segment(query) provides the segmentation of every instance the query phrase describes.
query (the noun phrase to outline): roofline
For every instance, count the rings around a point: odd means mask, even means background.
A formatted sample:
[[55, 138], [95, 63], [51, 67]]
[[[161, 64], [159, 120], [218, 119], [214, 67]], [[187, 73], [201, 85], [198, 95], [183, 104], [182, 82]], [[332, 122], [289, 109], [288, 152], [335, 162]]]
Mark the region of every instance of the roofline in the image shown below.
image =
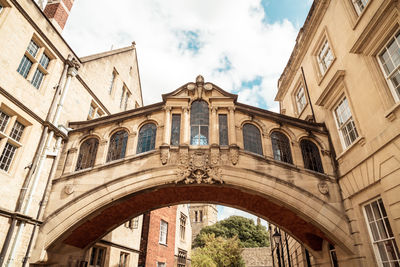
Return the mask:
[[130, 51], [135, 50], [135, 45], [133, 41], [132, 45], [125, 47], [108, 51], [98, 53], [82, 57], [80, 59], [82, 63], [86, 63], [92, 61], [102, 58], [111, 56], [122, 53]]
[[286, 92], [287, 88], [285, 87], [291, 78], [293, 78], [290, 72], [294, 64], [298, 64], [299, 58], [305, 55], [300, 55], [304, 50], [310, 48], [306, 45], [311, 41], [309, 37], [316, 28], [315, 26], [319, 25], [320, 19], [326, 11], [326, 7], [330, 4], [331, 0], [314, 0], [303, 26], [300, 30], [296, 38], [296, 43], [293, 49], [290, 57], [278, 81], [277, 88], [278, 86], [278, 91], [275, 97], [274, 101], [281, 101], [282, 97]]

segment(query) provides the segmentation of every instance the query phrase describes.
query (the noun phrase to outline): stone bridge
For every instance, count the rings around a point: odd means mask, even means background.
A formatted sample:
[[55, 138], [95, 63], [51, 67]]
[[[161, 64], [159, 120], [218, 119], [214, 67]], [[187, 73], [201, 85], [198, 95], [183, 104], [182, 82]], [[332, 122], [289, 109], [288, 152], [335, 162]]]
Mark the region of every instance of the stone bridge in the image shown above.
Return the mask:
[[317, 261], [323, 265], [329, 263], [328, 243], [335, 245], [339, 259], [351, 266], [357, 253], [350, 232], [349, 222], [344, 213], [333, 164], [333, 158], [328, 133], [323, 124], [312, 123], [243, 104], [237, 102], [237, 96], [226, 92], [212, 83], [206, 83], [200, 75], [194, 83], [189, 83], [164, 96], [162, 102], [109, 116], [88, 121], [70, 123], [69, 141], [64, 148], [53, 183], [46, 209], [44, 222], [41, 226], [32, 258], [33, 262], [63, 266], [72, 259], [79, 260], [85, 250], [106, 234], [124, 222], [147, 211], [165, 206], [191, 202], [205, 202], [225, 205], [245, 210], [281, 227], [309, 249]]

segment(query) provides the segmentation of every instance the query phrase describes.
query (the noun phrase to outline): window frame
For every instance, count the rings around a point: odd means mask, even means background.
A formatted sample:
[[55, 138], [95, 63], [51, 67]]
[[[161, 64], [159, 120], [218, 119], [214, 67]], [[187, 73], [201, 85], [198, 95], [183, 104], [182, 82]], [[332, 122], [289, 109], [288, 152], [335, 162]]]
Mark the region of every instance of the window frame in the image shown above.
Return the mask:
[[[304, 169], [320, 173], [325, 173], [324, 170], [321, 154], [320, 147], [314, 141], [307, 139], [301, 139], [299, 143], [302, 156]], [[303, 151], [302, 143], [305, 143], [303, 142], [308, 142], [312, 144], [316, 147], [318, 155], [317, 153], [316, 155], [318, 156], [319, 162], [321, 164], [316, 164], [320, 166], [317, 167], [318, 170], [313, 169], [306, 166], [310, 160], [309, 160], [306, 162], [305, 158], [306, 156]], [[313, 163], [312, 165], [314, 165]]]
[[[161, 219], [160, 222], [159, 240], [159, 244], [166, 245], [168, 244], [168, 222], [165, 221]], [[165, 229], [163, 229], [163, 227], [164, 225]], [[165, 243], [164, 241], [165, 238]]]
[[[398, 25], [397, 29], [390, 36], [383, 46], [381, 47], [376, 55], [376, 60], [377, 60], [381, 70], [384, 79], [385, 79], [386, 83], [388, 86], [395, 103], [399, 103], [400, 101], [400, 86], [399, 84], [398, 91], [397, 93], [395, 88], [391, 81], [392, 75], [393, 77], [396, 73], [400, 73], [400, 64], [394, 68], [392, 72], [388, 74], [387, 75], [381, 60], [381, 56], [383, 52], [389, 50], [387, 49], [392, 40], [394, 40], [394, 42], [397, 42], [399, 47], [400, 47], [400, 41], [397, 40], [396, 36], [397, 34], [400, 38], [400, 25]], [[390, 59], [391, 59], [391, 55], [389, 54]], [[393, 63], [393, 60], [391, 60], [391, 63]], [[399, 55], [400, 57], [400, 52]]]
[[[120, 253], [120, 257], [118, 267], [128, 267], [129, 265], [129, 256], [130, 254], [126, 252], [121, 251]], [[123, 263], [122, 261], [123, 259]]]
[[[125, 158], [127, 149], [127, 146], [129, 134], [127, 130], [125, 129], [119, 129], [115, 131], [114, 131], [110, 137], [110, 138], [107, 154], [106, 163], [111, 162]], [[111, 152], [111, 141], [114, 135], [124, 132], [125, 133], [123, 137], [122, 135], [123, 140], [119, 142], [122, 142], [122, 146], [120, 150], [120, 155], [118, 158], [114, 158], [113, 154]], [[115, 148], [118, 148], [118, 144], [117, 147]], [[123, 153], [121, 152], [124, 151]]]
[[[343, 149], [346, 149], [355, 143], [359, 137], [360, 136], [354, 119], [353, 120], [353, 115], [352, 110], [351, 110], [349, 101], [346, 95], [342, 95], [344, 96], [341, 96], [332, 110], [334, 119]], [[337, 111], [339, 109], [340, 105], [344, 103], [345, 100], [347, 104], [347, 111], [350, 115], [345, 122], [343, 122], [340, 126], [339, 123], [340, 116], [339, 118]], [[353, 126], [352, 131], [355, 131], [355, 137], [352, 141], [349, 135], [350, 131], [348, 131], [346, 137], [343, 132], [349, 128], [346, 127], [350, 124], [354, 125]], [[349, 140], [350, 143], [346, 143], [348, 142], [345, 140]], [[348, 139], [345, 138], [347, 137]]]
[[[366, 8], [368, 5], [372, 0], [351, 0], [353, 7], [358, 17], [360, 17], [366, 9]], [[356, 2], [360, 2], [358, 1], [362, 2], [363, 6], [361, 9], [359, 5], [358, 6]], [[365, 2], [367, 3], [364, 3]]]
[[[138, 133], [137, 143], [136, 154], [139, 154], [155, 150], [157, 138], [157, 125], [153, 122], [147, 122], [140, 126]], [[149, 131], [147, 130], [151, 130], [153, 134], [152, 136], [146, 135], [148, 136], [142, 136], [143, 132], [141, 131]], [[143, 140], [147, 142], [150, 140], [149, 148], [144, 149], [143, 144]], [[146, 140], [143, 139], [146, 138]]]
[[187, 216], [181, 212], [180, 215], [180, 240], [184, 241], [186, 237], [186, 228], [187, 220]]
[[[91, 267], [91, 266], [95, 267], [100, 266], [104, 266], [105, 258], [106, 253], [107, 255], [107, 248], [102, 246], [93, 246], [89, 255], [88, 266]], [[97, 263], [99, 258], [99, 251], [102, 251], [101, 259], [100, 259], [101, 261], [99, 265]], [[97, 261], [96, 263], [92, 264], [92, 256], [94, 252], [94, 261]]]
[[[262, 132], [258, 126], [253, 123], [247, 122], [245, 123], [244, 123], [242, 127], [243, 145], [245, 151], [262, 156], [263, 156], [263, 147]], [[249, 140], [251, 139], [246, 139], [246, 137], [250, 137], [249, 138], [252, 136], [245, 135], [245, 129], [247, 125], [250, 127], [255, 127], [252, 129], [256, 129], [259, 136], [259, 143], [258, 145], [256, 141]], [[254, 150], [250, 147], [248, 146], [253, 146], [257, 149]], [[255, 142], [256, 142], [256, 144], [252, 144]]]
[[[397, 258], [398, 258], [397, 262], [400, 263], [400, 255], [396, 241], [395, 234], [393, 233], [393, 229], [390, 223], [389, 217], [384, 204], [383, 199], [381, 196], [379, 196], [367, 202], [362, 205], [362, 211], [366, 225], [368, 233], [369, 233], [369, 243], [372, 247], [372, 249], [374, 253], [375, 259], [379, 267], [383, 266], [382, 260], [383, 261], [377, 244], [380, 242], [393, 241], [397, 249]], [[375, 215], [373, 210], [372, 209], [372, 204], [376, 202], [379, 209], [379, 211], [380, 215], [384, 215], [381, 210], [381, 208], [379, 204], [379, 200], [381, 200], [383, 207], [385, 210], [386, 217], [384, 216], [380, 218], [383, 222], [383, 226], [386, 233], [387, 234], [389, 234], [388, 228], [386, 224], [386, 220], [392, 232], [393, 236], [376, 241], [374, 238], [370, 225], [370, 224], [367, 213], [366, 208], [369, 204], [371, 206], [371, 210], [374, 218], [375, 219]], [[374, 220], [374, 224], [378, 221]], [[377, 231], [379, 231], [378, 228]], [[385, 252], [387, 252], [386, 249]]]
[[[44, 84], [46, 80], [46, 78], [49, 74], [51, 70], [53, 59], [55, 59], [54, 55], [50, 51], [39, 38], [35, 35], [33, 35], [24, 53], [16, 71], [35, 88], [40, 91]], [[30, 49], [32, 42], [37, 48], [36, 53], [32, 54], [30, 51]], [[27, 71], [22, 71], [26, 61], [30, 61], [30, 65]], [[49, 61], [43, 61], [44, 56]], [[44, 66], [43, 62], [47, 62]]]
[[[96, 159], [99, 146], [99, 139], [96, 137], [90, 136], [92, 137], [85, 138], [81, 143], [79, 147], [79, 150], [76, 164], [75, 169], [75, 171], [78, 171], [93, 168], [95, 164]], [[92, 157], [93, 158], [89, 159], [89, 164], [87, 159], [85, 159], [86, 164], [82, 164], [82, 159], [80, 159], [81, 155], [83, 156], [85, 155], [81, 154], [83, 145], [88, 144], [86, 143], [92, 140], [95, 140], [95, 145], [94, 152], [93, 150], [91, 154], [89, 149], [88, 155]], [[84, 165], [83, 167], [81, 166]]]
[[[334, 56], [329, 40], [325, 37], [319, 46], [319, 47], [316, 54], [318, 67], [321, 76], [325, 75], [332, 65], [335, 57]], [[322, 56], [321, 58], [321, 54], [323, 54]], [[324, 48], [327, 47], [326, 49]]]
[[[297, 115], [300, 116], [305, 109], [308, 104], [308, 101], [306, 95], [306, 91], [302, 83], [300, 83], [300, 84], [295, 91], [294, 94], [295, 104], [296, 102]], [[304, 104], [302, 103], [301, 103], [302, 105], [300, 109], [299, 103], [300, 104], [298, 96], [300, 91], [304, 92], [303, 93], [304, 100]]]
[[[195, 146], [208, 146], [210, 142], [210, 118], [209, 103], [203, 100], [196, 100], [191, 103], [190, 110], [190, 145]], [[202, 110], [200, 110], [199, 114], [204, 113], [203, 115], [207, 114], [208, 115], [203, 118], [206, 118], [206, 123], [203, 124], [197, 121], [200, 120], [201, 122], [201, 118], [195, 118], [195, 114], [194, 107], [198, 102]], [[197, 135], [193, 136], [193, 129], [197, 129]], [[206, 129], [207, 135], [205, 136], [202, 134], [205, 133], [205, 129]], [[207, 108], [204, 108], [206, 104]], [[201, 131], [204, 130], [204, 132]]]
[[[289, 137], [284, 133], [278, 130], [273, 130], [270, 135], [271, 143], [272, 150], [274, 159], [278, 161], [290, 164], [293, 164], [293, 160], [291, 144]], [[272, 135], [275, 135], [283, 137], [285, 139], [279, 139], [279, 140]], [[280, 152], [280, 155], [275, 154], [276, 149], [274, 148], [278, 148]], [[275, 140], [279, 143], [275, 143], [275, 146], [273, 140]], [[280, 156], [280, 160], [276, 157]], [[283, 158], [285, 158], [288, 160], [283, 160]], [[285, 146], [287, 147], [282, 147]]]
[[[180, 139], [181, 133], [180, 135], [181, 129], [181, 121], [182, 117], [180, 113], [175, 113], [171, 114], [171, 135], [170, 142], [171, 146], [179, 146], [180, 144]], [[176, 125], [173, 124], [176, 123]], [[176, 127], [176, 129], [173, 128]], [[175, 120], [173, 119], [176, 118]]]
[[[228, 118], [228, 114], [224, 113], [220, 113], [222, 114], [218, 114], [218, 127], [219, 141], [219, 145], [222, 146], [228, 146], [229, 144], [229, 133]], [[221, 123], [221, 118], [226, 118], [222, 121]]]

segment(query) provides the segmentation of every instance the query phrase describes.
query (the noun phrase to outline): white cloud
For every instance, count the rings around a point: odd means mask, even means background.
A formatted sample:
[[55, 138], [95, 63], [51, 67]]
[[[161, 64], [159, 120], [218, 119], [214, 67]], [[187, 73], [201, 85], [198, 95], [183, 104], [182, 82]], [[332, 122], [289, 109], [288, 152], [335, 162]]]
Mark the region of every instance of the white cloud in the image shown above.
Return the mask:
[[[239, 100], [248, 103], [266, 104], [271, 109], [277, 111], [277, 104], [273, 101], [279, 76], [286, 64], [293, 46], [297, 31], [289, 21], [285, 20], [281, 23], [269, 24], [263, 23], [264, 13], [260, 0], [241, 0], [237, 1], [223, 0], [171, 0], [167, 1], [157, 0], [122, 0], [116, 1], [96, 0], [94, 5], [94, 0], [80, 0], [75, 2], [68, 22], [63, 34], [78, 54], [82, 56], [107, 50], [114, 44], [114, 48], [128, 46], [132, 41], [136, 41], [143, 93], [145, 104], [161, 101], [161, 94], [169, 92], [188, 82], [193, 81], [198, 74], [202, 74], [207, 81], [215, 83], [227, 91], [239, 91]], [[189, 38], [176, 32], [191, 31], [198, 33], [198, 40], [201, 44], [200, 50], [195, 53], [184, 51], [179, 46]], [[261, 85], [240, 92], [242, 81], [252, 80], [258, 76], [262, 78]], [[221, 68], [224, 57], [229, 60], [231, 68], [223, 73], [216, 70]], [[256, 98], [264, 101], [252, 102]]]

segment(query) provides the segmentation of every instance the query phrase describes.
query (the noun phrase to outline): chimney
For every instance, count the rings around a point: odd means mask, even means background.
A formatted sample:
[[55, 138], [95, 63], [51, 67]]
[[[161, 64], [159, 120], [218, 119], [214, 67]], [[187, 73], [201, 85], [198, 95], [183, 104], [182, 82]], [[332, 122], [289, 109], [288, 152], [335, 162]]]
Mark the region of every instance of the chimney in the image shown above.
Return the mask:
[[74, 2], [74, 0], [48, 0], [45, 9], [44, 8], [44, 13], [57, 29], [61, 33], [63, 29], [64, 28], [69, 15], [69, 14]]

